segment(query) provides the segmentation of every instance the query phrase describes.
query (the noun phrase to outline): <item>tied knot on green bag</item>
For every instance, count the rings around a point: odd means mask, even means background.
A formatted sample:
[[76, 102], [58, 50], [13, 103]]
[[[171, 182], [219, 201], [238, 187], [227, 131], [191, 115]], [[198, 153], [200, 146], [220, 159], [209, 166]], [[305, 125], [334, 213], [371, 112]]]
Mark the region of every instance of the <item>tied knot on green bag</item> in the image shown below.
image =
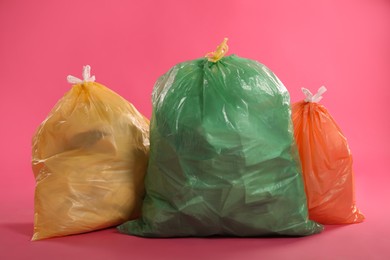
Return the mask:
[[216, 63], [218, 61], [222, 58], [224, 57], [224, 55], [228, 52], [228, 48], [229, 49], [227, 44], [228, 38], [224, 38], [224, 39], [221, 44], [217, 46], [216, 50], [214, 52], [210, 52], [205, 55], [205, 56], [208, 60], [209, 61]]

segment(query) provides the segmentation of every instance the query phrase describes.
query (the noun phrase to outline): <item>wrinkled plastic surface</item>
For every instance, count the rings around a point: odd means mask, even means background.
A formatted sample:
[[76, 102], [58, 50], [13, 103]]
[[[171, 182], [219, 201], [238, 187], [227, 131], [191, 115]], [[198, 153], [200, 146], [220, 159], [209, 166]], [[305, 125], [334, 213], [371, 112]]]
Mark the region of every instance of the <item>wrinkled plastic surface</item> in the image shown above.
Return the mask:
[[354, 181], [354, 175], [352, 165], [352, 156], [345, 137], [336, 123], [325, 107], [317, 103], [301, 101], [292, 105], [292, 114], [295, 136], [301, 159], [306, 191], [308, 200], [309, 214], [309, 218], [323, 224], [342, 224], [355, 223], [363, 221], [364, 217], [355, 204]]
[[36, 179], [34, 232], [33, 240], [80, 233], [118, 225], [139, 215], [144, 192], [143, 181], [146, 170], [149, 151], [149, 121], [145, 118], [129, 103], [121, 97], [104, 86], [97, 83], [84, 83], [76, 85], [58, 102], [44, 122], [39, 127], [33, 139], [32, 161], [33, 171]]
[[231, 236], [271, 236], [280, 235], [301, 236], [320, 232], [323, 228], [316, 223], [308, 220], [306, 201], [299, 163], [299, 158], [293, 139], [290, 104], [288, 91], [270, 70], [257, 62], [231, 55], [215, 63], [202, 59], [182, 63], [175, 66], [158, 80], [153, 91], [153, 114], [151, 122], [151, 155], [145, 181], [146, 191], [141, 218], [124, 224], [118, 227], [121, 232], [145, 237], [175, 237], [224, 235]]

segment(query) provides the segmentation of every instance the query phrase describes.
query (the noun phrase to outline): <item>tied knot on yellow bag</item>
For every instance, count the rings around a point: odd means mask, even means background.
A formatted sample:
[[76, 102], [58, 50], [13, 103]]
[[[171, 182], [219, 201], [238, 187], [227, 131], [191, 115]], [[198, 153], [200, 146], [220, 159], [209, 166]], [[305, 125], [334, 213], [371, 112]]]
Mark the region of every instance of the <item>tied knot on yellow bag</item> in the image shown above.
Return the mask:
[[81, 233], [114, 226], [139, 216], [144, 192], [144, 177], [146, 170], [149, 153], [149, 121], [130, 103], [116, 93], [95, 81], [95, 76], [91, 76], [91, 67], [87, 65], [83, 68], [82, 79], [71, 76], [67, 77], [68, 82], [73, 84], [72, 88], [59, 100], [47, 117], [38, 128], [33, 138], [32, 157], [32, 166], [36, 181], [35, 196], [34, 233], [33, 240]]
[[70, 75], [67, 76], [67, 79], [68, 83], [75, 84], [81, 84], [85, 82], [94, 82], [95, 80], [95, 76], [91, 76], [91, 69], [90, 65], [87, 65], [83, 67], [83, 73], [82, 71], [83, 80], [80, 79], [74, 76]]

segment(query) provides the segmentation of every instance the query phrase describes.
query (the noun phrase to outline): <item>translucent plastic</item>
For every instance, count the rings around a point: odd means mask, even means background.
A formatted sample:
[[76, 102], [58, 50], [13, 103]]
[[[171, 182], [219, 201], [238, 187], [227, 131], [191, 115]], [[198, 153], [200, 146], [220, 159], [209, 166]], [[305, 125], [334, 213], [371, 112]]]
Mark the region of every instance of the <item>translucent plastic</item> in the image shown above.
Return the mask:
[[146, 193], [141, 218], [119, 226], [119, 230], [124, 233], [149, 237], [174, 237], [222, 235], [229, 236], [302, 236], [319, 232], [323, 229], [319, 224], [309, 221], [298, 153], [293, 138], [289, 95], [285, 87], [271, 71], [260, 63], [232, 55], [221, 59], [215, 63], [202, 59], [181, 63], [175, 66], [158, 80], [153, 90], [153, 114], [151, 122], [151, 156], [145, 181]]
[[139, 215], [144, 192], [143, 181], [146, 170], [149, 151], [149, 121], [144, 117], [129, 103], [118, 95], [102, 85], [90, 82], [85, 82], [73, 86], [71, 90], [59, 101], [38, 129], [33, 139], [32, 160], [33, 171], [36, 179], [34, 232], [33, 240], [80, 233], [118, 225]]
[[346, 139], [336, 123], [325, 107], [317, 103], [301, 101], [292, 105], [292, 114], [295, 136], [299, 151], [302, 164], [305, 187], [308, 199], [309, 215], [311, 219], [323, 224], [342, 224], [355, 223], [363, 221], [364, 217], [355, 205], [354, 180], [354, 175], [352, 167], [352, 156]]

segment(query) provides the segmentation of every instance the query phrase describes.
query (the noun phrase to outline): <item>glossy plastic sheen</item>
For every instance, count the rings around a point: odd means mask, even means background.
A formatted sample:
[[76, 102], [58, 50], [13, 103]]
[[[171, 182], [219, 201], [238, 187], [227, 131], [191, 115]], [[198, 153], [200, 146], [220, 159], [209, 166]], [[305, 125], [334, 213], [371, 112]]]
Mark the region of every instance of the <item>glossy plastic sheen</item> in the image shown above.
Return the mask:
[[364, 217], [355, 205], [354, 182], [354, 175], [352, 167], [352, 156], [346, 139], [336, 123], [325, 107], [317, 103], [301, 101], [292, 105], [292, 114], [295, 136], [299, 151], [302, 165], [306, 191], [308, 200], [309, 214], [309, 218], [323, 224], [342, 224], [355, 223], [363, 221]]
[[143, 181], [146, 170], [149, 151], [149, 121], [144, 117], [129, 103], [121, 97], [99, 83], [85, 82], [74, 86], [56, 105], [47, 118], [39, 127], [33, 139], [32, 162], [33, 169], [36, 180], [35, 201], [35, 219], [33, 240], [80, 233], [118, 225], [139, 215], [144, 192]]
[[145, 237], [175, 237], [224, 235], [229, 236], [269, 236], [282, 235], [297, 236], [313, 234], [322, 231], [322, 226], [308, 220], [306, 200], [297, 151], [293, 139], [289, 94], [284, 86], [270, 70], [258, 62], [231, 55], [215, 63], [202, 59], [182, 63], [175, 66], [157, 81], [153, 94], [153, 114], [151, 122], [151, 155], [145, 182], [146, 192], [141, 219], [128, 222], [118, 227], [121, 232]]

